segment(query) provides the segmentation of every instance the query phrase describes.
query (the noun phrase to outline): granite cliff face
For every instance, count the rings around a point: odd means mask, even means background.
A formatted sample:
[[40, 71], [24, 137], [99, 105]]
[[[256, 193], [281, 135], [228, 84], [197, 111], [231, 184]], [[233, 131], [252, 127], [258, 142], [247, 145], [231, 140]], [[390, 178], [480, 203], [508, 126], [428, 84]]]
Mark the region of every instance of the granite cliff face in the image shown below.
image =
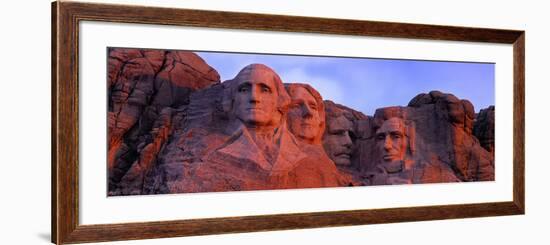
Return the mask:
[[[155, 164], [158, 153], [165, 144], [173, 130], [173, 125], [179, 120], [189, 101], [190, 94], [194, 91], [220, 83], [219, 74], [194, 53], [183, 51], [169, 51], [110, 48], [108, 59], [108, 155], [109, 189], [112, 195], [120, 193], [120, 189], [141, 189], [140, 186], [129, 187], [136, 184], [138, 179], [143, 179], [143, 174]], [[134, 191], [126, 194], [138, 194], [142, 191]]]
[[[149, 172], [141, 192], [151, 194], [166, 193], [228, 191], [297, 188], [332, 187], [347, 185], [347, 181], [339, 172], [320, 146], [306, 144], [297, 139], [287, 128], [285, 118], [277, 118], [274, 122], [278, 125], [274, 129], [270, 140], [262, 141], [255, 130], [258, 126], [250, 128], [237, 119], [238, 115], [234, 98], [238, 85], [253, 79], [277, 76], [271, 70], [259, 65], [254, 65], [241, 72], [244, 79], [239, 77], [196, 92], [191, 95], [185, 118], [179, 125], [180, 130], [175, 131], [170, 141], [159, 155], [156, 167]], [[282, 101], [280, 93], [287, 95], [281, 81], [278, 81], [278, 101]], [[287, 110], [286, 106], [280, 110]]]
[[[193, 52], [111, 48], [108, 59], [108, 153], [109, 195], [125, 195], [325, 187], [417, 183], [480, 181], [494, 181], [494, 106], [481, 110], [477, 116], [471, 103], [454, 95], [435, 91], [417, 95], [405, 106], [395, 106], [378, 109], [374, 115], [370, 116], [330, 101], [324, 101], [315, 89], [303, 84], [283, 84], [276, 72], [261, 64], [248, 65], [233, 79], [221, 83], [218, 73]], [[309, 122], [324, 126], [324, 130], [307, 130], [312, 127]], [[308, 141], [307, 137], [318, 138], [307, 131], [318, 135], [322, 142]], [[273, 102], [273, 107], [261, 107], [267, 104]]]
[[481, 146], [491, 153], [494, 158], [494, 152], [495, 118], [495, 106], [490, 106], [490, 107], [483, 109], [478, 113], [474, 122], [473, 134], [479, 139]]
[[[492, 155], [480, 146], [479, 140], [473, 135], [474, 108], [468, 100], [460, 100], [451, 94], [447, 94], [435, 91], [425, 94], [420, 94], [411, 100], [407, 107], [390, 107], [377, 110], [374, 116], [375, 128], [385, 119], [396, 117], [404, 119], [414, 125], [414, 133], [410, 143], [414, 145], [411, 156], [417, 161], [440, 165], [442, 174], [447, 171], [444, 167], [449, 167], [460, 181], [483, 181], [494, 180], [494, 164]], [[449, 182], [452, 177], [438, 176], [435, 172], [428, 182]], [[375, 159], [376, 156], [369, 156]]]

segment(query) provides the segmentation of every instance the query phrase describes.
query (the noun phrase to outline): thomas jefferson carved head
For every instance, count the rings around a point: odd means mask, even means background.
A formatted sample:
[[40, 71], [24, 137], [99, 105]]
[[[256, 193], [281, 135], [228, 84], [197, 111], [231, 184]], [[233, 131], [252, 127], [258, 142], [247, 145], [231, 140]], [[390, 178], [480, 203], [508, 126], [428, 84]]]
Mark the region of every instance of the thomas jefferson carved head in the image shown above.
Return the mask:
[[311, 85], [296, 83], [284, 84], [291, 98], [291, 104], [290, 104], [287, 116], [287, 122], [290, 130], [296, 137], [309, 144], [320, 145], [325, 128], [325, 107], [321, 96]]

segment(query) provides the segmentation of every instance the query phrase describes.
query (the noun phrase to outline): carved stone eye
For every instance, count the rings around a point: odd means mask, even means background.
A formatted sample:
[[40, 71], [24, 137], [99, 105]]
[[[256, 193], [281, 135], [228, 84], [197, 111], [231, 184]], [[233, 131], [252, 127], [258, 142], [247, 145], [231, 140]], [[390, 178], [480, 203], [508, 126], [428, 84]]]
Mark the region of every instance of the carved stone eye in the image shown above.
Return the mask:
[[243, 86], [239, 88], [238, 91], [241, 92], [248, 92], [249, 90], [248, 86]]
[[261, 86], [261, 91], [265, 93], [271, 93], [271, 89], [268, 87], [264, 85]]

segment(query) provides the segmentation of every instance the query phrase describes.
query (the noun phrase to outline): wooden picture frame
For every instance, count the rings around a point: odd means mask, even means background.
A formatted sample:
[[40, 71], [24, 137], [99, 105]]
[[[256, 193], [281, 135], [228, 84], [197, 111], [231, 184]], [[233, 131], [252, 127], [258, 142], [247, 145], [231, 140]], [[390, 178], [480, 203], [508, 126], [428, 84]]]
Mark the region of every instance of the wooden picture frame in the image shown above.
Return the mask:
[[[525, 31], [380, 22], [257, 14], [178, 9], [154, 7], [97, 4], [59, 1], [52, 3], [52, 177], [52, 242], [58, 244], [141, 239], [244, 232], [356, 225], [508, 215], [525, 214], [524, 184], [524, 125], [525, 97], [524, 93]], [[508, 202], [476, 203], [430, 206], [339, 211], [215, 218], [116, 224], [84, 225], [79, 224], [79, 62], [79, 21], [102, 21], [120, 23], [131, 23], [186, 26], [206, 28], [222, 28], [362, 36], [477, 42], [513, 45], [513, 200]]]

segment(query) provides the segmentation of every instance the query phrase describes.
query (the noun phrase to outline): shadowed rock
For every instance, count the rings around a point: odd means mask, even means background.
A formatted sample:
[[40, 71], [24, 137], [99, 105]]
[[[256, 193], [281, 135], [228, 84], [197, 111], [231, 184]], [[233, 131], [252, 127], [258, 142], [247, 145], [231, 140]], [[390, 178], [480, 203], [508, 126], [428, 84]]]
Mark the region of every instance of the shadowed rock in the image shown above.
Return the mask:
[[108, 95], [109, 100], [108, 117], [108, 162], [110, 194], [134, 194], [140, 192], [144, 174], [154, 164], [157, 155], [172, 132], [172, 117], [176, 115], [181, 118], [185, 107], [189, 102], [189, 97], [191, 92], [219, 83], [219, 74], [194, 53], [185, 51], [172, 51], [110, 48], [108, 59]]
[[[441, 163], [451, 168], [460, 181], [494, 180], [494, 163], [491, 154], [481, 146], [479, 142], [472, 132], [474, 114], [472, 104], [466, 100], [461, 100], [450, 94], [445, 94], [437, 91], [433, 91], [428, 94], [421, 94], [412, 99], [408, 107], [390, 107], [378, 109], [374, 116], [373, 128], [379, 128], [385, 120], [395, 117], [414, 123], [415, 133], [414, 146], [415, 144], [414, 158], [420, 161], [435, 164]], [[377, 159], [375, 152], [363, 151], [364, 159]], [[376, 139], [372, 139], [366, 148], [374, 149], [373, 145]], [[368, 164], [371, 171], [375, 171], [371, 166], [378, 166], [371, 161]]]
[[368, 177], [371, 185], [401, 184], [453, 182], [458, 182], [459, 180], [451, 168], [447, 165], [439, 161], [425, 161], [417, 151], [417, 140], [415, 122], [405, 120], [395, 115], [391, 115], [387, 118], [382, 120], [375, 118], [382, 124], [377, 127], [374, 138], [375, 154], [373, 154], [371, 160], [376, 162], [376, 170], [372, 175]]
[[369, 117], [360, 112], [354, 110], [345, 106], [326, 100], [324, 102], [326, 114], [326, 127], [323, 139], [323, 146], [328, 155], [334, 162], [340, 172], [351, 180], [349, 185], [364, 185], [363, 181], [360, 156], [357, 142], [363, 139], [363, 137], [370, 135], [371, 130]]
[[478, 138], [480, 142], [482, 147], [484, 148], [492, 154], [494, 159], [494, 142], [495, 120], [495, 109], [494, 105], [489, 107], [481, 110], [477, 115], [476, 119], [474, 123], [473, 134]]

